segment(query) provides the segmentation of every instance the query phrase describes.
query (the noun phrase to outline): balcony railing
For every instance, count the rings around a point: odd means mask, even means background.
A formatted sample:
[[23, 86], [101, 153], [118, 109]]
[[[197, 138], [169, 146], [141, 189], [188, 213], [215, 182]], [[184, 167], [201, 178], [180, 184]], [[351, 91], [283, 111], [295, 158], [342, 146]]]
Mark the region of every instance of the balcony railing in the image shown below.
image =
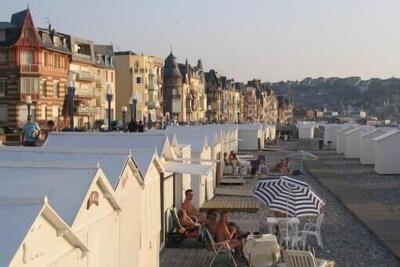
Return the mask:
[[90, 88], [76, 88], [75, 92], [75, 96], [80, 97], [90, 97], [92, 98], [100, 96], [100, 92], [97, 91], [97, 90]]
[[40, 69], [41, 66], [38, 64], [23, 64], [25, 65], [20, 65], [20, 72], [23, 73], [38, 73]]
[[78, 80], [93, 81], [95, 80], [95, 76], [90, 73], [90, 72], [83, 71], [79, 71], [78, 73], [77, 71], [76, 79]]
[[79, 115], [96, 115], [100, 114], [100, 107], [81, 106], [80, 107], [79, 105], [76, 109], [76, 114]]

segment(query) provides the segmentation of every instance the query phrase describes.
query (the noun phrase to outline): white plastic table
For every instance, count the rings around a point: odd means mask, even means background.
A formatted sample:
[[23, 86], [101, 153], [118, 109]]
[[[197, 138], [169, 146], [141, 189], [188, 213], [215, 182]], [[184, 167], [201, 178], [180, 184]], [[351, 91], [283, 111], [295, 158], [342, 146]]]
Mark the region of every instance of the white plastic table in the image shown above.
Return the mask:
[[267, 219], [268, 229], [269, 233], [274, 233], [274, 227], [279, 224], [280, 221], [284, 220], [288, 220], [288, 223], [293, 224], [297, 233], [298, 229], [298, 227], [300, 223], [300, 220], [296, 217], [267, 217]]
[[271, 234], [265, 234], [259, 238], [250, 237], [250, 236], [246, 239], [246, 243], [243, 250], [245, 256], [249, 262], [250, 266], [259, 267], [272, 266], [278, 262], [280, 258], [280, 247], [278, 243], [275, 235]]

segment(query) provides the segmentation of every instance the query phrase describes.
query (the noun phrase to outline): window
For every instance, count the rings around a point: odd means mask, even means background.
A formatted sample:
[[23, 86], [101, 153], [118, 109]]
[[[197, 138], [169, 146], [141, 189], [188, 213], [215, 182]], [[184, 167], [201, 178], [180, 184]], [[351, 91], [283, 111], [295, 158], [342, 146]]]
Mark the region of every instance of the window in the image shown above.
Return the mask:
[[43, 60], [44, 66], [49, 66], [49, 53], [45, 52], [44, 53], [43, 55], [44, 59]]
[[59, 107], [57, 106], [53, 106], [52, 109], [52, 115], [53, 119], [58, 119], [59, 113]]
[[59, 54], [54, 54], [54, 62], [53, 67], [58, 69], [59, 67], [60, 69], [61, 63], [60, 65], [61, 59], [61, 58]]
[[6, 39], [6, 31], [5, 30], [1, 30], [0, 33], [0, 41], [5, 41]]
[[34, 60], [34, 55], [32, 51], [22, 51], [21, 54], [21, 64], [26, 65], [33, 64]]
[[39, 78], [35, 78], [27, 77], [25, 78], [21, 78], [21, 93], [25, 93], [29, 94], [32, 93], [39, 93]]
[[111, 81], [113, 84], [114, 80], [114, 74], [115, 73], [111, 72]]
[[141, 77], [136, 77], [136, 84], [141, 84], [142, 82]]
[[8, 121], [8, 106], [6, 105], [0, 105], [0, 122], [3, 122], [4, 123]]
[[134, 63], [135, 68], [139, 68], [139, 61], [135, 61], [135, 65]]
[[6, 91], [7, 81], [5, 80], [0, 80], [0, 97], [4, 97], [6, 95]]
[[60, 83], [58, 81], [54, 80], [53, 83], [53, 96], [55, 97], [59, 97], [59, 93]]
[[0, 52], [0, 65], [3, 64], [7, 64], [8, 62], [8, 53], [6, 52]]

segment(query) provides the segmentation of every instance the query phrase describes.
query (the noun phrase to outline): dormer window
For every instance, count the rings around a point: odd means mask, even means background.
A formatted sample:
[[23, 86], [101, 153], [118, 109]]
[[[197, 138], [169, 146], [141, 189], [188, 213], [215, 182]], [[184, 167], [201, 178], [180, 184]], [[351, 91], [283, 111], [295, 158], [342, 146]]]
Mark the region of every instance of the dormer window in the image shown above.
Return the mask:
[[105, 56], [105, 65], [108, 66], [109, 66], [109, 57], [107, 56]]
[[0, 30], [0, 41], [5, 41], [6, 39], [6, 31], [4, 30]]

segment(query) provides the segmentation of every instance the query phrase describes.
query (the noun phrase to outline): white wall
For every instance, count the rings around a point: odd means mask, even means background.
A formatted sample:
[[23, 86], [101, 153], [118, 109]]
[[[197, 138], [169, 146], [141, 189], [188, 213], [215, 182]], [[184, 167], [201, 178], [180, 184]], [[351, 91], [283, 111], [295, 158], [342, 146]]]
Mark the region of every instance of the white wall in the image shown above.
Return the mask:
[[247, 130], [249, 129], [244, 130], [239, 129], [238, 132], [238, 138], [241, 139], [238, 143], [238, 150], [258, 150], [258, 131], [257, 129], [251, 130]]
[[340, 128], [340, 125], [336, 124], [325, 124], [324, 127], [324, 144], [327, 145], [329, 140], [331, 143], [329, 148], [336, 149], [337, 146], [336, 133]]
[[367, 130], [361, 128], [357, 128], [353, 130], [346, 133], [345, 136], [346, 140], [346, 144], [344, 154], [345, 158], [351, 159], [352, 158], [360, 158], [361, 140], [361, 135], [367, 132]]
[[361, 164], [375, 164], [375, 141], [373, 141], [373, 139], [385, 133], [387, 133], [386, 132], [380, 129], [379, 129], [374, 130], [374, 131], [366, 133], [361, 136], [360, 155], [360, 160]]
[[337, 144], [336, 149], [337, 153], [343, 153], [345, 152], [346, 142], [345, 134], [350, 131], [356, 128], [352, 127], [346, 127], [337, 131], [336, 136], [336, 142]]
[[385, 138], [375, 142], [375, 171], [379, 174], [400, 174], [400, 166], [399, 162], [400, 154], [400, 131], [397, 131]]
[[298, 124], [297, 124], [299, 136], [299, 139], [313, 139], [314, 137], [314, 132], [315, 124], [313, 123], [300, 123]]
[[137, 259], [139, 258], [140, 244], [140, 229], [141, 231], [140, 218], [143, 213], [143, 209], [141, 201], [145, 189], [140, 185], [130, 167], [127, 164], [121, 176], [122, 177], [116, 189], [116, 197], [121, 207], [120, 218], [120, 230], [119, 247], [120, 251], [119, 256], [119, 262], [120, 266], [133, 267], [139, 267]]
[[87, 256], [83, 257], [81, 249], [76, 248], [67, 241], [63, 235], [59, 235], [53, 225], [41, 215], [37, 219], [34, 223], [25, 240], [25, 241], [17, 251], [13, 259], [10, 263], [10, 266], [20, 267], [41, 266], [54, 266], [52, 267], [61, 266], [86, 266], [87, 262]]

